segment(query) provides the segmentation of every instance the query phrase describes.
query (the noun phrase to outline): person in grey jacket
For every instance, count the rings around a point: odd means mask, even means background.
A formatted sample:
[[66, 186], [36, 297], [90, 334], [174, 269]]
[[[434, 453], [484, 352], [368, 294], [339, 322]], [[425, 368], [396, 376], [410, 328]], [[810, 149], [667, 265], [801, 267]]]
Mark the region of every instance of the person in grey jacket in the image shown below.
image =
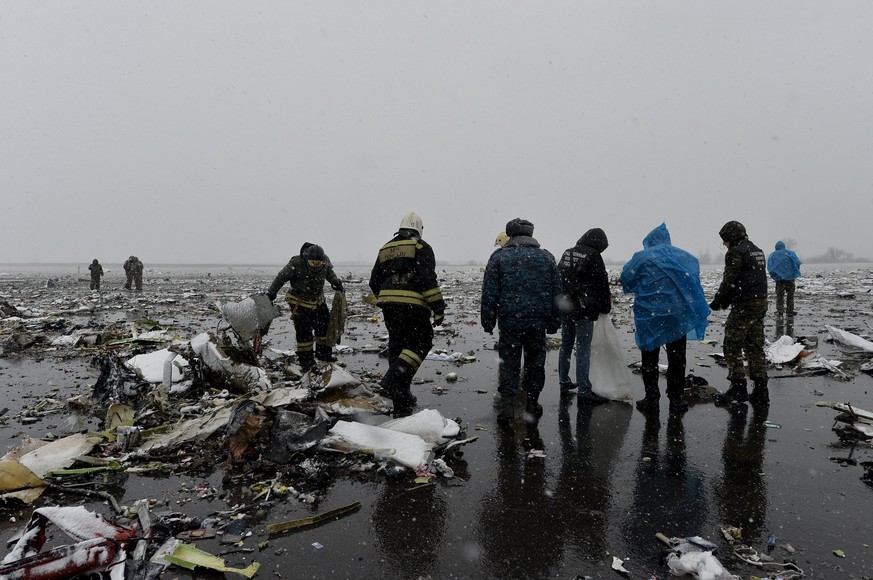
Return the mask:
[[497, 325], [500, 330], [498, 349], [500, 359], [498, 375], [498, 421], [504, 424], [513, 420], [513, 401], [519, 389], [521, 360], [524, 355], [524, 388], [527, 396], [526, 413], [533, 420], [539, 418], [544, 410], [537, 401], [545, 383], [546, 333], [556, 333], [560, 323], [557, 301], [562, 292], [561, 283], [554, 257], [532, 237], [534, 226], [530, 221], [518, 218], [507, 223], [505, 230], [509, 238], [505, 245], [492, 253], [484, 275], [481, 302], [481, 322], [484, 330], [490, 334]]

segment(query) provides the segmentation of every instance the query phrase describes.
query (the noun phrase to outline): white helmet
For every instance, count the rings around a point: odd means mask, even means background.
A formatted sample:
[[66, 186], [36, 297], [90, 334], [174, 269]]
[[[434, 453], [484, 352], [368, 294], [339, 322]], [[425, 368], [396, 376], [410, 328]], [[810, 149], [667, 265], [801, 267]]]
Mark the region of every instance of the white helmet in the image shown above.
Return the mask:
[[421, 218], [413, 212], [412, 212], [403, 217], [400, 225], [400, 229], [409, 229], [414, 230], [420, 235], [422, 234], [423, 226]]

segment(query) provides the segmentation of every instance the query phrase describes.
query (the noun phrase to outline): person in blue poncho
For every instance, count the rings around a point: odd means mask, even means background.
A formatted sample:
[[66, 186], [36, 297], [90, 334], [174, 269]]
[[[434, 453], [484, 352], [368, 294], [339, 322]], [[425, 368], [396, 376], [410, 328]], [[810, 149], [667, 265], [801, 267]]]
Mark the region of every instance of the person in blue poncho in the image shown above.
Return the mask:
[[667, 226], [663, 222], [643, 239], [644, 249], [635, 253], [622, 269], [621, 280], [625, 294], [634, 294], [635, 340], [641, 351], [642, 369], [645, 397], [636, 402], [637, 409], [645, 414], [658, 412], [660, 395], [658, 384], [660, 347], [666, 345], [668, 363], [667, 378], [667, 394], [670, 414], [681, 414], [689, 409], [683, 398], [685, 376], [687, 339], [700, 340], [704, 338], [710, 312], [699, 278], [699, 261], [688, 252], [672, 245]]
[[779, 322], [783, 320], [785, 312], [790, 316], [794, 316], [795, 279], [801, 276], [800, 266], [802, 263], [793, 250], [787, 249], [783, 241], [778, 241], [775, 245], [775, 251], [768, 256], [767, 263], [767, 269], [770, 276], [775, 282], [777, 326], [780, 326]]

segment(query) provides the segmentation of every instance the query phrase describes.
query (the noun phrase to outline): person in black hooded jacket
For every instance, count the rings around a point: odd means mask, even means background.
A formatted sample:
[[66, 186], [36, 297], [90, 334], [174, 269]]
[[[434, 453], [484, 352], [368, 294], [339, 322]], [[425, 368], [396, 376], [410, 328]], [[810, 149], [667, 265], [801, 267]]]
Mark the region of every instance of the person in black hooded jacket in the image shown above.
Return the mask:
[[[606, 269], [601, 254], [608, 246], [608, 238], [601, 228], [593, 228], [584, 233], [573, 248], [566, 249], [558, 265], [565, 296], [562, 302], [562, 338], [558, 366], [561, 393], [566, 394], [578, 385], [577, 398], [580, 403], [594, 404], [606, 402], [606, 398], [594, 393], [589, 379], [590, 351], [594, 322], [601, 315], [611, 311], [611, 297]], [[576, 386], [571, 382], [569, 376], [570, 359], [574, 344], [576, 348]]]

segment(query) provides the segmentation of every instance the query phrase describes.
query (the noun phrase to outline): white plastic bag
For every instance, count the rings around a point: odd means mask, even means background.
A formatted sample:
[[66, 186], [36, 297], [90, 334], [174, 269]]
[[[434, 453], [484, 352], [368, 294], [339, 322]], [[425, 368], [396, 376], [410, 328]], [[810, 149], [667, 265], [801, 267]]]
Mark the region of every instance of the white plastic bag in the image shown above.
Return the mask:
[[589, 378], [592, 384], [592, 389], [595, 393], [612, 400], [631, 401], [633, 392], [633, 380], [632, 375], [623, 358], [618, 337], [609, 315], [601, 314], [595, 323], [593, 333], [590, 354], [591, 359], [589, 373]]

